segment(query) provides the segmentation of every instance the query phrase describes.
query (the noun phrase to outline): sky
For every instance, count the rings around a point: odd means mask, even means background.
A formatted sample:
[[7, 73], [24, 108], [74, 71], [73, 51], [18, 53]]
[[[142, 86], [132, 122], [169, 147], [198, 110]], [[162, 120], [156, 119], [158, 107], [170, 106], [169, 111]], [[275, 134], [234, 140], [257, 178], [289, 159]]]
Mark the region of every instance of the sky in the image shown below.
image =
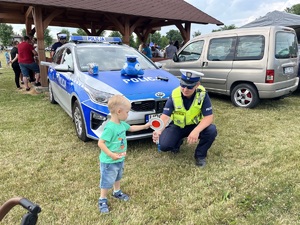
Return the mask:
[[[220, 0], [184, 0], [188, 3], [192, 5], [205, 13], [222, 22], [228, 26], [233, 24], [237, 27], [239, 27], [253, 21], [258, 18], [265, 15], [269, 12], [276, 10], [281, 11], [296, 4], [299, 4], [299, 0], [285, 0], [287, 1], [279, 0]], [[211, 33], [212, 30], [221, 28], [215, 25], [210, 25], [192, 24], [191, 29], [191, 35], [198, 31], [204, 34]], [[56, 33], [60, 32], [62, 28], [50, 26], [50, 35], [54, 38], [56, 37]], [[25, 25], [18, 25], [10, 24], [14, 27], [14, 32], [21, 34], [21, 30], [25, 28]], [[160, 33], [164, 35], [171, 29], [178, 29], [174, 26], [166, 26], [161, 29]], [[76, 32], [76, 29], [72, 28], [67, 28], [71, 33]]]

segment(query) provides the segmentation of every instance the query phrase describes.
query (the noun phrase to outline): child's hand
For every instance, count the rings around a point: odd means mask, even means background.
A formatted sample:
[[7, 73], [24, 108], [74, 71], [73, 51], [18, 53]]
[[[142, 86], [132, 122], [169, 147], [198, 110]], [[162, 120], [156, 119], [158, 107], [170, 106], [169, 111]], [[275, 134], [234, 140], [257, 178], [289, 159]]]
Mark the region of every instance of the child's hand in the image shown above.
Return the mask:
[[117, 160], [123, 157], [121, 154], [116, 153], [112, 153], [109, 155], [113, 160]]

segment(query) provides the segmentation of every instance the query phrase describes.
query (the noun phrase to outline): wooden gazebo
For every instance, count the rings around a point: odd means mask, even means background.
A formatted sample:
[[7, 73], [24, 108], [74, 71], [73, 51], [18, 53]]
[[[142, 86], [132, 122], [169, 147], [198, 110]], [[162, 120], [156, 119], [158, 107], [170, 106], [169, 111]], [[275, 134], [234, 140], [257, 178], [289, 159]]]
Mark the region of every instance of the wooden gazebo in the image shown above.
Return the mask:
[[[82, 0], [62, 1], [54, 0], [18, 0], [4, 1], [0, 0], [0, 23], [25, 24], [27, 33], [32, 35], [36, 30], [36, 35], [38, 42], [38, 48], [39, 60], [45, 61], [44, 30], [49, 26], [55, 26], [81, 28], [89, 35], [99, 36], [102, 31], [107, 30], [113, 30], [118, 31], [122, 34], [124, 43], [129, 44], [130, 34], [135, 33], [142, 42], [145, 42], [150, 34], [153, 33], [161, 27], [171, 25], [175, 25], [179, 30], [185, 42], [190, 39], [191, 23], [202, 24], [210, 24], [223, 25], [223, 23], [201, 11], [183, 0], [161, 0], [157, 1], [141, 0], [121, 0], [117, 1], [97, 0], [84, 1]], [[41, 67], [41, 80], [42, 86], [47, 86], [46, 68]]]

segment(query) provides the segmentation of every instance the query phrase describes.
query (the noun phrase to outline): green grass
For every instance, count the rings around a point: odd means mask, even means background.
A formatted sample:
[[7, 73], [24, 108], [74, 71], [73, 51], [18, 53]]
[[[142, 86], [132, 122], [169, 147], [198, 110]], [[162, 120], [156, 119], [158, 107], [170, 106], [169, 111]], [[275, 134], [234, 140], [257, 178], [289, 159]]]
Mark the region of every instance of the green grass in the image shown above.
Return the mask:
[[[1, 118], [0, 129], [0, 167], [0, 206], [8, 199], [16, 196], [25, 197], [41, 206], [38, 224], [50, 225], [55, 224], [63, 225], [132, 224], [212, 224], [282, 224], [286, 225], [299, 224], [300, 194], [300, 176], [299, 167], [300, 149], [299, 132], [300, 128], [299, 119], [300, 93], [294, 93], [285, 99], [277, 100], [263, 100], [256, 109], [242, 109], [232, 106], [228, 97], [211, 95], [218, 134], [218, 136], [208, 154], [208, 165], [203, 169], [195, 167], [193, 158], [194, 146], [184, 145], [179, 154], [159, 153], [150, 139], [129, 142], [124, 177], [121, 185], [124, 192], [129, 194], [132, 199], [128, 202], [121, 202], [109, 196], [111, 214], [101, 216], [96, 205], [100, 192], [98, 187], [99, 179], [99, 164], [98, 159], [99, 149], [95, 140], [84, 144], [76, 137], [72, 121], [60, 107], [49, 103], [46, 94], [27, 93], [16, 89], [12, 69], [0, 69], [0, 114]], [[0, 224], [20, 224], [20, 219], [27, 211], [20, 206], [16, 206], [7, 215]], [[0, 60], [4, 63], [3, 54], [0, 54]]]

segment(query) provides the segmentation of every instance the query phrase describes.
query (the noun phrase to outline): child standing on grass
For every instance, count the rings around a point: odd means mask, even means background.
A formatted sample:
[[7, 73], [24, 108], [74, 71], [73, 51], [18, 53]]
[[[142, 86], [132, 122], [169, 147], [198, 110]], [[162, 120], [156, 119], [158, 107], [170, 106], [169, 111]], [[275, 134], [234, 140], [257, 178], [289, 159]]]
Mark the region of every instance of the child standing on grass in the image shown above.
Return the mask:
[[101, 175], [100, 182], [101, 195], [98, 201], [99, 209], [101, 213], [108, 213], [109, 211], [107, 198], [108, 190], [113, 187], [113, 197], [125, 201], [129, 201], [129, 196], [121, 191], [120, 186], [120, 181], [122, 177], [124, 164], [124, 160], [126, 155], [127, 146], [126, 135], [126, 131], [133, 132], [149, 128], [150, 124], [148, 123], [144, 125], [133, 125], [131, 126], [127, 123], [125, 121], [131, 108], [131, 102], [123, 96], [119, 95], [115, 95], [109, 99], [108, 103], [108, 107], [110, 111], [111, 115], [111, 119], [107, 123], [101, 136], [98, 142], [101, 152], [99, 156], [100, 162], [100, 171]]

